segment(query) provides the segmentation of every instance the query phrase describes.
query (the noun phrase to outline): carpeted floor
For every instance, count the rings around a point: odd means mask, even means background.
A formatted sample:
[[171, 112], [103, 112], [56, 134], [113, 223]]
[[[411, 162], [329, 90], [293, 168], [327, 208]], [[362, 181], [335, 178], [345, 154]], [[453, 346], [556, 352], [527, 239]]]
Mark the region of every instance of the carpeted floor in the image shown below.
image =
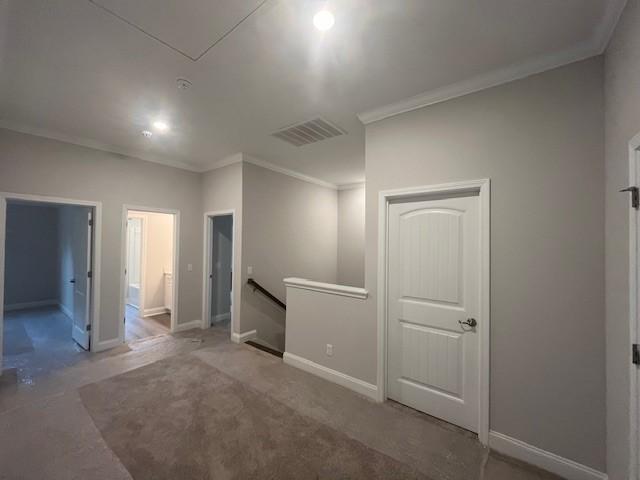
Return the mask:
[[249, 387], [193, 356], [181, 356], [170, 358], [124, 374], [82, 387], [79, 392], [84, 405], [108, 445], [135, 479], [258, 479], [429, 479], [416, 470], [353, 439], [341, 432], [301, 414], [284, 404]]

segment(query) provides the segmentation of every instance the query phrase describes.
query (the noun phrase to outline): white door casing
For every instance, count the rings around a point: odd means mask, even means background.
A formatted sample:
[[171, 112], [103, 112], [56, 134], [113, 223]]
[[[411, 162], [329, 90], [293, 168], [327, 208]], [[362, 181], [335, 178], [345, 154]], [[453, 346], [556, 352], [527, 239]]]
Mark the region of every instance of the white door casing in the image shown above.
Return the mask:
[[90, 320], [92, 280], [90, 276], [92, 266], [91, 262], [92, 256], [91, 248], [92, 242], [92, 222], [93, 216], [90, 210], [80, 207], [71, 209], [72, 214], [72, 251], [74, 275], [73, 284], [73, 318], [72, 337], [85, 351], [90, 349]]
[[[640, 210], [633, 208], [630, 198], [629, 205], [629, 289], [629, 339], [631, 343], [640, 344]], [[629, 422], [630, 428], [629, 437], [629, 451], [630, 455], [628, 469], [628, 478], [636, 480], [640, 480], [640, 367], [629, 362], [629, 381], [630, 385], [629, 396]], [[640, 132], [629, 143], [629, 178], [630, 186], [640, 187]]]
[[479, 326], [476, 330], [479, 339], [478, 366], [478, 423], [474, 431], [478, 431], [478, 438], [483, 445], [488, 445], [490, 424], [489, 412], [490, 388], [490, 325], [491, 321], [490, 296], [490, 265], [491, 183], [489, 179], [480, 179], [379, 191], [378, 196], [378, 244], [377, 261], [378, 267], [377, 296], [377, 398], [381, 402], [388, 398], [388, 333], [388, 300], [389, 280], [388, 263], [389, 249], [389, 211], [392, 204], [419, 200], [477, 195], [479, 212], [479, 283], [478, 287], [479, 309], [477, 320]]
[[387, 394], [390, 398], [472, 431], [478, 432], [478, 379], [479, 325], [473, 327], [459, 323], [479, 317], [479, 252], [480, 248], [478, 195], [393, 203], [389, 207], [388, 267], [388, 355]]

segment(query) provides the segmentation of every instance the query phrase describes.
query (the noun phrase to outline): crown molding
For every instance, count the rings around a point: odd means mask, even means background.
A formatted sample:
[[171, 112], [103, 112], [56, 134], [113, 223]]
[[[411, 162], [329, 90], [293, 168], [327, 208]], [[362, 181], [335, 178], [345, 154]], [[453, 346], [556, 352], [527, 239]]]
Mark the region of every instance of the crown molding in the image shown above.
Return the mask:
[[613, 34], [623, 12], [628, 0], [609, 0], [605, 2], [605, 11], [601, 22], [594, 31], [593, 42], [597, 52], [596, 54], [600, 54], [604, 53], [613, 35]]
[[2, 128], [20, 133], [46, 138], [66, 143], [114, 154], [123, 155], [131, 158], [135, 160], [150, 162], [166, 166], [198, 173], [202, 170], [196, 166], [189, 163], [178, 161], [168, 159], [117, 147], [81, 137], [59, 133], [44, 129], [36, 128], [29, 126], [0, 119], [0, 128]]
[[521, 63], [515, 64], [483, 74], [472, 77], [468, 79], [422, 93], [403, 100], [379, 107], [357, 114], [360, 121], [366, 125], [391, 117], [473, 93], [514, 81], [596, 55], [592, 43], [588, 42], [568, 50], [540, 57]]
[[337, 189], [340, 191], [357, 189], [361, 188], [365, 188], [365, 182], [355, 182], [357, 183], [342, 184], [337, 186]]
[[569, 49], [551, 54], [545, 55], [469, 78], [465, 80], [427, 91], [400, 101], [385, 105], [357, 114], [360, 121], [366, 125], [397, 115], [497, 86], [517, 80], [578, 61], [602, 54], [605, 50], [609, 42], [626, 4], [628, 0], [608, 0], [605, 4], [605, 9], [602, 19], [589, 39]]
[[212, 163], [207, 167], [200, 170], [201, 173], [205, 173], [229, 166], [237, 163], [241, 163], [243, 160], [243, 154], [240, 152], [230, 155]]
[[337, 185], [311, 176], [305, 175], [290, 169], [279, 166], [258, 158], [242, 153], [243, 161], [275, 172], [309, 183], [334, 190], [338, 189]]

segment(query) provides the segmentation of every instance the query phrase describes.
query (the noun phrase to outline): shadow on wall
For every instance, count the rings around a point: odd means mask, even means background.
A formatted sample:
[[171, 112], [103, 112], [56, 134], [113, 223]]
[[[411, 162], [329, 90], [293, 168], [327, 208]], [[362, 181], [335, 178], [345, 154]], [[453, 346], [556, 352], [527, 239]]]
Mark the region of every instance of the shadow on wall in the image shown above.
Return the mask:
[[243, 331], [252, 330], [259, 324], [259, 342], [276, 350], [284, 352], [285, 344], [285, 333], [286, 311], [258, 291], [254, 292], [254, 288], [245, 283], [243, 286], [242, 298], [243, 298], [242, 310], [243, 318], [251, 318], [255, 323], [251, 326], [243, 327]]

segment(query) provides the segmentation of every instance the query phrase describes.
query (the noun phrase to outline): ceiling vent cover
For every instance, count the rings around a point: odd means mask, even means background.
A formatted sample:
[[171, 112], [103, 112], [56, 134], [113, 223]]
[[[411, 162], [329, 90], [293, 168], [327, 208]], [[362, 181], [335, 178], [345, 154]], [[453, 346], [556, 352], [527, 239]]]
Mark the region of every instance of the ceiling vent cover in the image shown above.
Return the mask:
[[274, 136], [286, 142], [298, 147], [309, 144], [346, 134], [344, 130], [329, 122], [321, 118], [317, 118], [312, 120], [301, 123], [284, 128], [272, 134]]

